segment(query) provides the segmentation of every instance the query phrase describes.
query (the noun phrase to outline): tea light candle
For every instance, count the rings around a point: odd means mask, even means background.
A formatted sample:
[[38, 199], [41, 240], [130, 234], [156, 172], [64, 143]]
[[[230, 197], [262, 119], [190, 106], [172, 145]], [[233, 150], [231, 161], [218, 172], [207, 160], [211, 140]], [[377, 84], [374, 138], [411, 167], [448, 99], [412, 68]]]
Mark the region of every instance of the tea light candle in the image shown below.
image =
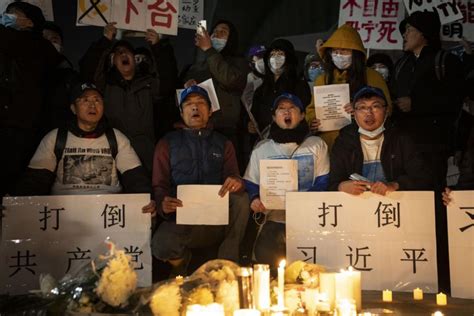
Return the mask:
[[414, 300], [423, 300], [423, 291], [419, 288], [417, 288], [413, 290], [413, 296]]
[[178, 285], [182, 285], [184, 283], [184, 279], [183, 276], [179, 275], [175, 277], [176, 282]]
[[356, 305], [351, 302], [354, 302], [354, 300], [342, 299], [343, 300], [338, 300], [337, 305], [337, 315], [340, 316], [353, 316], [357, 315], [356, 309]]
[[386, 302], [392, 302], [392, 291], [391, 291], [387, 289], [383, 291], [383, 301]]
[[239, 309], [234, 311], [233, 316], [259, 316], [261, 315], [260, 311], [259, 311], [255, 309]]
[[436, 295], [436, 301], [437, 305], [443, 305], [441, 306], [447, 305], [447, 297], [444, 293], [440, 292], [440, 293]]
[[284, 282], [285, 272], [286, 260], [282, 260], [279, 265], [278, 270], [278, 288], [277, 299], [277, 303], [280, 308], [284, 307]]
[[444, 314], [442, 312], [438, 311], [437, 311], [434, 313], [430, 315], [435, 316], [444, 316]]

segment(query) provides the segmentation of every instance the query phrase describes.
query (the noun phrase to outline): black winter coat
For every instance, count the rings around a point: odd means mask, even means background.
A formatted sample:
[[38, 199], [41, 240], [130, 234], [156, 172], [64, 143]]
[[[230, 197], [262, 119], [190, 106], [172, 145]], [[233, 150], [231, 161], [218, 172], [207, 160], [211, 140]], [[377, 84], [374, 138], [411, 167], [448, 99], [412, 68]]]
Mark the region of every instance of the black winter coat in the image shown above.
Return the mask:
[[437, 50], [429, 46], [425, 46], [417, 59], [413, 53], [406, 53], [396, 64], [392, 90], [397, 98], [410, 96], [411, 100], [411, 112], [401, 112], [398, 107], [394, 107], [394, 120], [396, 125], [411, 135], [416, 144], [442, 144], [446, 145], [452, 142], [452, 136], [455, 120], [462, 106], [463, 90], [463, 71], [459, 58], [447, 52], [444, 64], [445, 68], [445, 73], [439, 81], [435, 69]]
[[[399, 190], [427, 190], [431, 189], [432, 183], [430, 171], [426, 167], [422, 160], [421, 156], [417, 153], [416, 148], [410, 137], [394, 128], [389, 128], [387, 123], [381, 151], [381, 163], [387, 182], [397, 182], [399, 185]], [[328, 190], [333, 191], [337, 191], [340, 183], [347, 180], [352, 173], [362, 174], [363, 162], [363, 154], [357, 124], [353, 123], [340, 130], [339, 136], [337, 137], [330, 156], [330, 162], [329, 185]]]

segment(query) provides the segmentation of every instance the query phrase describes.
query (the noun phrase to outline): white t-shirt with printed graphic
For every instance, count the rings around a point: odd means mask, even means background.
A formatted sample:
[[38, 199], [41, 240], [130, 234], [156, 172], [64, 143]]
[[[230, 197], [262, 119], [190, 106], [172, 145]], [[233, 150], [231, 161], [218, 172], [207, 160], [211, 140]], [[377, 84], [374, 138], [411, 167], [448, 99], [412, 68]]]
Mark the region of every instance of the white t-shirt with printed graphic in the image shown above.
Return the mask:
[[[117, 172], [123, 173], [141, 165], [139, 158], [131, 146], [127, 137], [119, 131], [114, 128], [114, 132], [117, 140], [117, 154], [115, 160], [113, 159], [108, 140], [105, 134], [97, 138], [80, 138], [69, 132], [67, 138], [62, 158], [57, 165], [56, 178], [51, 191], [53, 195], [103, 194], [119, 193], [122, 189]], [[55, 129], [47, 134], [42, 140], [29, 164], [29, 168], [36, 169], [46, 169], [52, 172], [56, 171], [56, 157], [54, 151], [58, 129]]]
[[382, 182], [386, 182], [385, 176], [380, 159], [381, 151], [384, 139], [383, 135], [376, 139], [370, 140], [364, 139], [360, 137], [361, 144], [363, 155], [363, 164], [362, 175], [368, 179], [373, 182], [381, 181]]

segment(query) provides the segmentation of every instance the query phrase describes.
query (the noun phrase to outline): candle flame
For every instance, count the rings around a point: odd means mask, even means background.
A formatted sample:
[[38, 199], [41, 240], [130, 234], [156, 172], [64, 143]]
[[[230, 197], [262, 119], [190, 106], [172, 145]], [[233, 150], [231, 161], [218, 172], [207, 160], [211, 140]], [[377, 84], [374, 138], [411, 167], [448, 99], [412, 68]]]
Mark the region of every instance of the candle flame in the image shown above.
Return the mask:
[[286, 260], [284, 259], [280, 261], [279, 266], [280, 268], [284, 268], [286, 265]]

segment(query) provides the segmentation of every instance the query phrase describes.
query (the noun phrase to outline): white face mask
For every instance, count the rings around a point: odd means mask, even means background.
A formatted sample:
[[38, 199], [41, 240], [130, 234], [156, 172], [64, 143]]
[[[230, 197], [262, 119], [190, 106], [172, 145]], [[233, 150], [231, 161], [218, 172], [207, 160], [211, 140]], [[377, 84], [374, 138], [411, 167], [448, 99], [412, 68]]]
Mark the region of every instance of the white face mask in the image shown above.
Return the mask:
[[258, 59], [255, 63], [255, 68], [257, 72], [263, 75], [265, 74], [265, 67], [263, 58]]
[[375, 67], [374, 70], [378, 72], [383, 78], [386, 82], [389, 76], [389, 71], [387, 67]]
[[281, 56], [281, 55], [279, 56], [275, 56], [270, 58], [270, 68], [272, 72], [276, 75], [278, 75], [282, 73], [283, 71], [283, 66], [285, 62], [285, 56]]
[[223, 49], [226, 45], [227, 41], [226, 39], [216, 38], [218, 37], [212, 37], [211, 40], [212, 46], [215, 50], [219, 52], [223, 50]]
[[352, 62], [352, 55], [344, 55], [335, 53], [331, 53], [332, 60], [334, 64], [338, 69], [343, 70], [347, 69], [351, 66]]
[[366, 130], [361, 127], [360, 126], [358, 130], [359, 134], [360, 134], [364, 135], [372, 139], [372, 138], [376, 138], [378, 136], [382, 133], [383, 133], [385, 129], [384, 125], [383, 123], [380, 127], [372, 131], [370, 131]]

